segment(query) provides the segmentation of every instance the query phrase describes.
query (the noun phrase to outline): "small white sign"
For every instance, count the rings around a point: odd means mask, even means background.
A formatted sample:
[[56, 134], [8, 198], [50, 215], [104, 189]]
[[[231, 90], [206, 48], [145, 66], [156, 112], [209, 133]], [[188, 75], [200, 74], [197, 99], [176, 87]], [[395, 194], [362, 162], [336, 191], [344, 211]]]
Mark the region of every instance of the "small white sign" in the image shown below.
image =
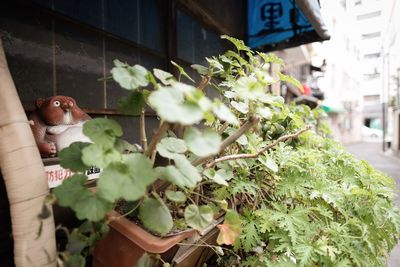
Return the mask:
[[[45, 170], [48, 182], [49, 188], [53, 188], [59, 186], [62, 182], [70, 177], [74, 174], [70, 169], [65, 169], [60, 166], [60, 164], [54, 164], [56, 165], [51, 165], [45, 166]], [[99, 178], [101, 171], [101, 169], [97, 167], [92, 167], [84, 173], [88, 176], [88, 180], [91, 180]]]

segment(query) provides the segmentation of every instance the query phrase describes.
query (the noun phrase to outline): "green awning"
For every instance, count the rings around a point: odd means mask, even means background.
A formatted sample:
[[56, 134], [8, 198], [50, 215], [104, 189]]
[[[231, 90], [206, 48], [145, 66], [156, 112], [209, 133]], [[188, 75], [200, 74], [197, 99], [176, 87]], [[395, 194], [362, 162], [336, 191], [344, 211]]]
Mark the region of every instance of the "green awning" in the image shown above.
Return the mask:
[[321, 105], [323, 110], [328, 113], [342, 113], [346, 111], [342, 103], [329, 101], [330, 100], [324, 100]]

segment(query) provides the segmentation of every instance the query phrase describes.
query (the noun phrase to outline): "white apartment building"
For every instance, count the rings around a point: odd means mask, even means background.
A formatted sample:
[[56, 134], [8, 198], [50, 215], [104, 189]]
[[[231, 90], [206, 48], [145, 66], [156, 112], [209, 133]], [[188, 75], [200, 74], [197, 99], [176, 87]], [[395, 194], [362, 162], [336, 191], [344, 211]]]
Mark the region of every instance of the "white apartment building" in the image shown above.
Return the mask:
[[359, 37], [360, 61], [362, 68], [361, 93], [363, 97], [363, 123], [367, 126], [374, 128], [382, 128], [382, 103], [384, 102], [383, 93], [383, 60], [384, 56], [382, 48], [384, 35], [383, 30], [385, 24], [384, 5], [392, 1], [390, 0], [355, 0], [350, 4], [354, 5], [354, 10], [356, 33]]
[[388, 103], [387, 122], [387, 127], [391, 142], [391, 147], [393, 151], [400, 155], [400, 1], [393, 0], [385, 2], [383, 12], [383, 16], [388, 19], [383, 32], [383, 54], [384, 58], [383, 63], [383, 79], [384, 93], [382, 98]]
[[400, 49], [397, 47], [392, 49], [392, 54], [396, 50], [397, 58], [384, 52], [384, 41], [390, 42], [384, 30], [388, 22], [390, 12], [394, 18], [392, 22], [392, 32], [399, 27], [400, 5], [397, 0], [341, 0], [337, 1], [321, 0], [323, 16], [330, 29], [332, 37], [330, 41], [315, 45], [318, 57], [326, 59], [326, 71], [325, 76], [320, 83], [327, 99], [331, 103], [342, 104], [345, 111], [341, 114], [332, 114], [331, 118], [336, 139], [344, 143], [361, 141], [361, 125], [382, 129], [382, 111], [388, 98], [385, 92], [385, 67], [389, 60], [399, 62]]
[[334, 138], [343, 143], [357, 142], [361, 140], [362, 111], [362, 90], [363, 74], [362, 61], [363, 51], [360, 46], [361, 34], [357, 26], [357, 18], [355, 14], [356, 5], [354, 0], [343, 0], [339, 1], [321, 0], [321, 10], [324, 20], [330, 29], [331, 39], [321, 44], [318, 43], [314, 44], [316, 55], [312, 61], [320, 62], [324, 59], [326, 64], [324, 76], [319, 79], [319, 86], [325, 95], [325, 105], [332, 107], [332, 111], [329, 116]]

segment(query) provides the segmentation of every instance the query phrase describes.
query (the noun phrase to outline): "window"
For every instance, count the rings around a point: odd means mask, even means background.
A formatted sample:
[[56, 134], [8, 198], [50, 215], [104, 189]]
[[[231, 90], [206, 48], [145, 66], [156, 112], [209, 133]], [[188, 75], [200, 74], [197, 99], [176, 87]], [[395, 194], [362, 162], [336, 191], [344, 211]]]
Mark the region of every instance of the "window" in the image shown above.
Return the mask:
[[217, 34], [203, 27], [199, 22], [195, 20], [188, 14], [181, 10], [177, 10], [177, 54], [179, 58], [189, 63], [197, 63], [204, 64], [206, 63], [204, 57], [219, 54], [225, 50], [223, 43]]
[[[118, 85], [112, 82], [108, 83], [98, 80], [109, 75], [113, 64], [113, 60], [117, 58], [132, 65], [140, 64], [150, 69], [155, 68], [166, 69], [166, 57], [165, 53], [166, 39], [166, 25], [163, 11], [166, 1], [148, 0], [127, 1], [113, 4], [116, 0], [90, 0], [86, 1], [72, 0], [42, 1], [37, 0], [41, 6], [27, 1], [6, 1], [0, 10], [0, 32], [6, 32], [10, 34], [3, 42], [8, 64], [18, 91], [21, 100], [26, 110], [31, 111], [34, 107], [34, 99], [41, 97], [48, 97], [54, 95], [67, 95], [75, 98], [81, 108], [88, 108], [93, 117], [101, 116], [106, 114], [122, 123], [124, 127], [124, 138], [132, 142], [138, 143], [140, 139], [136, 129], [138, 124], [138, 119], [134, 118], [135, 124], [131, 118], [115, 111], [119, 98], [127, 95], [126, 90], [116, 89]], [[148, 127], [157, 127], [158, 123], [155, 117], [150, 117]], [[55, 5], [44, 5], [53, 1]], [[104, 9], [107, 4], [113, 7]]]
[[366, 54], [364, 55], [364, 59], [371, 59], [378, 58], [380, 57], [380, 53], [378, 52], [376, 53], [372, 53]]
[[363, 34], [362, 33], [361, 38], [364, 40], [368, 39], [377, 38], [381, 36], [381, 32], [373, 32], [371, 33]]
[[366, 73], [368, 74], [364, 74], [364, 78], [365, 80], [369, 80], [376, 79], [380, 77], [380, 73]]
[[346, 11], [346, 0], [341, 0], [340, 3], [340, 4]]
[[365, 102], [378, 102], [380, 99], [380, 95], [367, 95], [363, 97]]
[[381, 11], [374, 11], [376, 12], [372, 12], [360, 15], [357, 16], [357, 20], [364, 20], [373, 18], [378, 17], [381, 15]]

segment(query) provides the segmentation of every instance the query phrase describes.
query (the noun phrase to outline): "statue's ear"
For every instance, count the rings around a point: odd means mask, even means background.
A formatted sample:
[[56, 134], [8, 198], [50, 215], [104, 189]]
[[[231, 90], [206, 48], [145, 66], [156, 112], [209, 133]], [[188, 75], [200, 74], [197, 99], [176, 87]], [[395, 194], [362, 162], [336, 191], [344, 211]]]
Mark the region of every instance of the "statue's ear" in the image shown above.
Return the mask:
[[36, 99], [35, 103], [37, 108], [40, 108], [45, 101], [45, 99], [41, 98], [37, 98], [39, 99]]

